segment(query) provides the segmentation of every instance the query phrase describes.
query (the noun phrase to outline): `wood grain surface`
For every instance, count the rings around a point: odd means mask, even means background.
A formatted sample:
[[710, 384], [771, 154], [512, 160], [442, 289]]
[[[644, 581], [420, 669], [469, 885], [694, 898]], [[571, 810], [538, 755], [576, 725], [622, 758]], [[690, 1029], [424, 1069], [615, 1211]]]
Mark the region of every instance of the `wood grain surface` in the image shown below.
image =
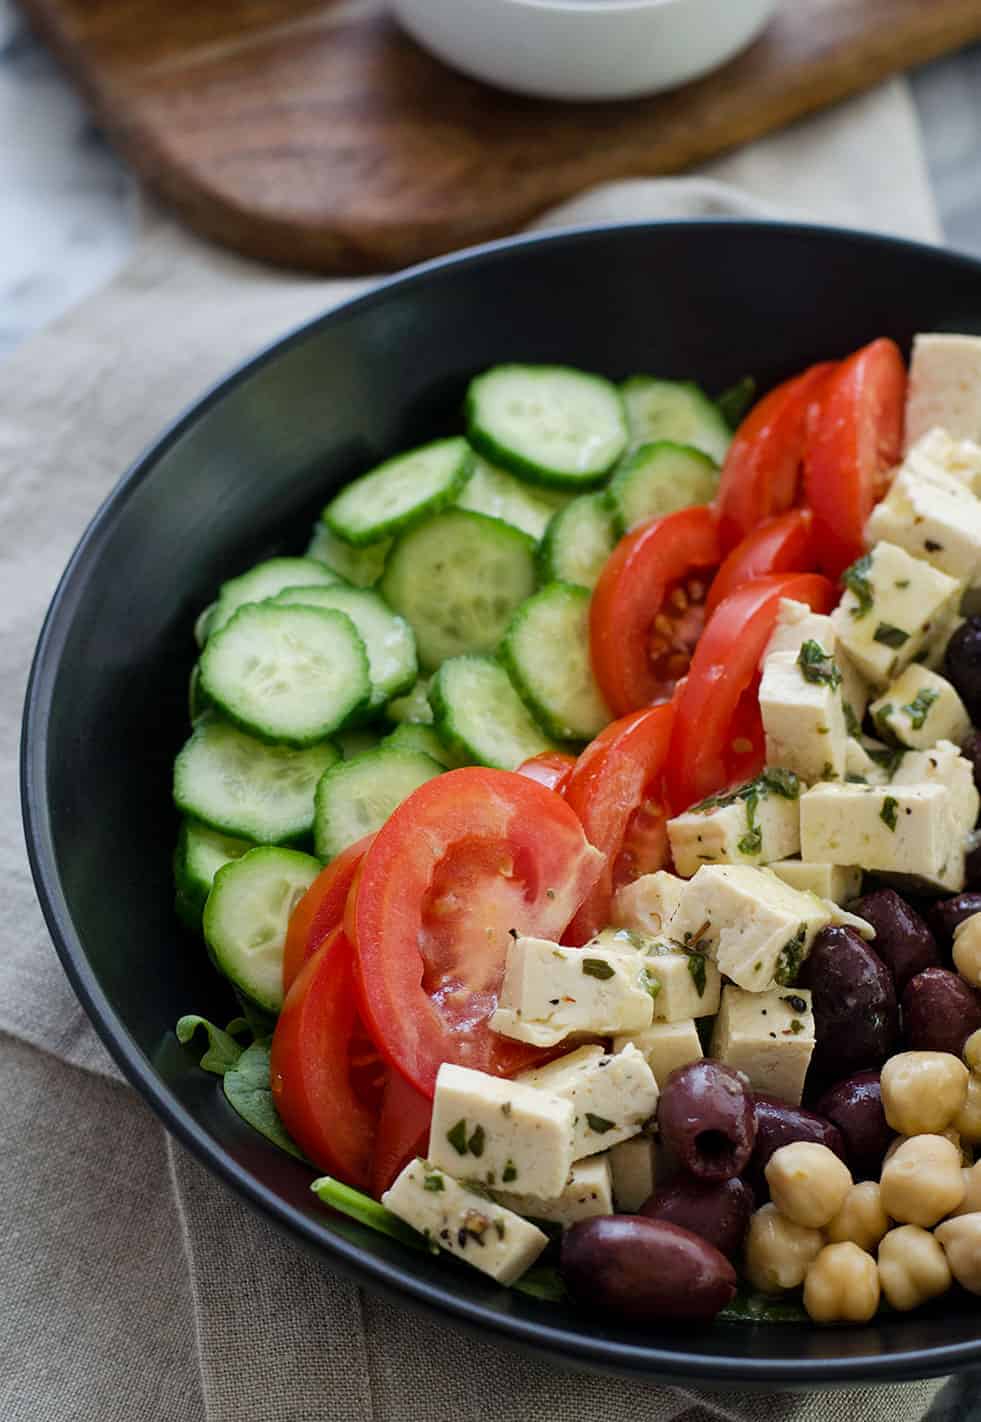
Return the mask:
[[784, 0], [773, 24], [753, 46], [719, 72], [667, 95], [620, 104], [574, 105], [518, 99], [446, 70], [399, 31], [379, 0], [22, 0], [27, 12], [70, 68], [118, 149], [156, 193], [197, 231], [248, 255], [285, 265], [325, 272], [375, 271], [402, 265], [512, 231], [548, 207], [602, 180], [676, 172], [870, 86], [885, 77], [981, 37], [981, 0]]

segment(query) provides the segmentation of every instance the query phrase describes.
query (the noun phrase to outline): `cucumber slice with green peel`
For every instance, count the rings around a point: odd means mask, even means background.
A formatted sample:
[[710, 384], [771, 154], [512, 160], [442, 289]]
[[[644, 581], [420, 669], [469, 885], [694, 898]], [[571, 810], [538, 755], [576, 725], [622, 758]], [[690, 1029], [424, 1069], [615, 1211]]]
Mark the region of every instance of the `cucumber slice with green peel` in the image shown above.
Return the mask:
[[719, 465], [723, 462], [731, 439], [730, 429], [718, 407], [695, 383], [662, 380], [639, 374], [625, 381], [621, 387], [628, 417], [631, 447], [662, 440], [693, 446], [703, 451]]
[[201, 686], [200, 669], [199, 663], [195, 663], [191, 671], [188, 688], [188, 706], [189, 718], [192, 724], [196, 723], [211, 707], [211, 702]]
[[390, 459], [346, 486], [326, 507], [322, 516], [327, 527], [338, 537], [356, 547], [370, 545], [387, 536], [400, 532], [454, 502], [473, 470], [473, 454], [464, 438], [453, 437], [436, 441]]
[[283, 952], [290, 915], [322, 869], [314, 857], [294, 850], [264, 846], [252, 849], [218, 870], [204, 909], [203, 924], [205, 939], [216, 967], [246, 996], [266, 1011], [277, 1013], [283, 1004]]
[[315, 852], [327, 863], [360, 838], [381, 828], [390, 815], [415, 789], [444, 771], [444, 767], [426, 754], [405, 748], [382, 746], [334, 766], [325, 773], [317, 787], [314, 832]]
[[400, 725], [381, 742], [382, 746], [406, 749], [420, 752], [430, 757], [446, 769], [458, 768], [465, 762], [444, 744], [432, 725], [406, 722]]
[[247, 735], [212, 715], [200, 721], [175, 760], [173, 787], [174, 800], [177, 810], [223, 833], [267, 845], [293, 841], [309, 833], [313, 825], [315, 788], [323, 773], [340, 758], [337, 748], [329, 741], [302, 751], [266, 744]]
[[180, 831], [175, 859], [175, 877], [179, 893], [196, 907], [199, 917], [202, 912], [216, 874], [221, 867], [256, 847], [253, 841], [225, 835], [195, 821], [185, 820]]
[[554, 516], [547, 529], [540, 549], [539, 560], [543, 580], [571, 583], [590, 589], [594, 588], [604, 564], [614, 549], [617, 540], [612, 508], [605, 493], [594, 493], [576, 498]]
[[211, 620], [217, 604], [213, 602], [203, 609], [195, 621], [193, 635], [199, 649], [203, 648], [209, 634]]
[[322, 563], [343, 581], [358, 587], [372, 587], [377, 583], [383, 572], [392, 540], [387, 538], [366, 547], [355, 548], [336, 537], [324, 523], [319, 522], [314, 529], [306, 554], [307, 558]]
[[716, 495], [720, 477], [718, 468], [710, 457], [699, 449], [665, 440], [642, 445], [626, 458], [611, 479], [607, 492], [613, 508], [618, 531], [624, 534], [651, 518], [660, 517], [691, 505], [708, 503]]
[[451, 656], [495, 649], [516, 608], [536, 586], [535, 544], [526, 534], [492, 517], [456, 508], [437, 515], [400, 537], [390, 555], [380, 589], [388, 604], [408, 621], [415, 632], [420, 665], [430, 671]]
[[628, 447], [628, 430], [624, 405], [616, 386], [604, 378], [568, 367], [549, 365], [500, 365], [473, 379], [466, 395], [466, 413], [470, 443], [491, 462], [533, 481], [580, 490], [600, 483]]
[[375, 748], [380, 742], [380, 737], [374, 730], [370, 729], [351, 728], [342, 730], [333, 736], [333, 741], [340, 751], [343, 759], [348, 760], [364, 752]]
[[365, 711], [370, 714], [392, 698], [408, 690], [414, 683], [418, 672], [415, 637], [409, 624], [389, 608], [378, 594], [370, 590], [338, 585], [328, 588], [314, 587], [286, 589], [271, 600], [274, 605], [304, 605], [338, 610], [349, 617], [364, 644], [368, 659], [371, 693]]
[[753, 404], [757, 390], [757, 382], [753, 376], [744, 376], [720, 394], [716, 400], [717, 406], [731, 431], [735, 431]]
[[225, 626], [211, 636], [201, 658], [201, 686], [219, 710], [236, 725], [259, 738], [299, 749], [320, 743], [370, 699], [369, 656], [351, 618], [337, 610], [298, 605], [282, 606], [267, 603], [243, 606]]
[[469, 762], [506, 770], [516, 770], [526, 759], [556, 747], [531, 715], [512, 683], [505, 668], [495, 659], [487, 656], [465, 655], [446, 661], [434, 678], [430, 691], [437, 732], [450, 749]]
[[206, 629], [208, 639], [223, 627], [240, 608], [246, 605], [265, 601], [284, 588], [310, 584], [326, 586], [338, 582], [338, 576], [311, 558], [273, 558], [257, 565], [245, 573], [222, 584], [218, 598], [207, 620]]
[[430, 678], [420, 678], [404, 696], [392, 700], [386, 708], [385, 713], [388, 720], [400, 724], [432, 724], [433, 714], [428, 698]]
[[594, 678], [590, 658], [589, 629], [590, 591], [581, 587], [555, 582], [539, 591], [519, 608], [504, 639], [499, 656], [517, 691], [540, 725], [552, 736], [561, 740], [591, 740], [614, 718], [605, 703]]
[[478, 457], [473, 473], [457, 500], [457, 506], [501, 520], [523, 531], [536, 541], [540, 541], [556, 509], [568, 502], [568, 496], [528, 486], [506, 471], [499, 469]]

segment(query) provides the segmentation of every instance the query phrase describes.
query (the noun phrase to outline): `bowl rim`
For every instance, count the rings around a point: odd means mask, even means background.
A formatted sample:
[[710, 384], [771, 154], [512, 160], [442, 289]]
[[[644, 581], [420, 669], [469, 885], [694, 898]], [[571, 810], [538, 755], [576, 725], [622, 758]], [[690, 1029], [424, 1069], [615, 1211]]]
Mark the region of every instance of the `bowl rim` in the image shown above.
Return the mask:
[[388, 277], [288, 330], [230, 369], [163, 429], [127, 468], [94, 512], [58, 581], [38, 637], [27, 684], [21, 728], [20, 793], [27, 854], [43, 917], [68, 980], [113, 1060], [166, 1127], [208, 1169], [248, 1203], [303, 1244], [326, 1253], [340, 1271], [501, 1343], [595, 1370], [667, 1380], [783, 1388], [902, 1381], [948, 1374], [981, 1361], [981, 1340], [842, 1358], [781, 1360], [762, 1357], [707, 1357], [699, 1352], [590, 1336], [587, 1331], [497, 1312], [456, 1292], [449, 1274], [446, 1287], [413, 1275], [410, 1266], [365, 1254], [360, 1245], [325, 1230], [237, 1164], [170, 1092], [103, 993], [73, 924], [58, 872], [45, 785], [51, 695], [81, 577], [100, 553], [121, 510], [160, 460], [194, 423], [231, 390], [280, 353], [305, 340], [317, 327], [387, 300], [392, 291], [426, 283], [461, 266], [506, 260], [516, 251], [539, 245], [588, 245], [621, 231], [679, 230], [782, 231], [804, 238], [835, 238], [862, 246], [897, 248], [981, 275], [981, 259], [933, 244], [840, 226], [798, 222], [713, 217], [579, 225], [508, 237], [441, 256]]

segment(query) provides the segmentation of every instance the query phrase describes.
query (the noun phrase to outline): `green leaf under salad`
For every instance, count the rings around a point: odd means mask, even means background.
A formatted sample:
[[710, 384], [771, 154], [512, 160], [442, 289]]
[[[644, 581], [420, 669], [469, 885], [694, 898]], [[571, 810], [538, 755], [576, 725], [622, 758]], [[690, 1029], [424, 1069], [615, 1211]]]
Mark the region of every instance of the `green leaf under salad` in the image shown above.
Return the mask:
[[235, 1039], [244, 1032], [252, 1033], [244, 1018], [235, 1018], [224, 1030], [199, 1015], [189, 1014], [180, 1018], [175, 1029], [178, 1040], [182, 1045], [189, 1045], [200, 1028], [207, 1036], [207, 1046], [200, 1059], [199, 1065], [205, 1070], [222, 1076], [237, 1063], [247, 1045]]
[[287, 1134], [274, 1105], [270, 1082], [270, 1037], [255, 1042], [243, 1052], [234, 1066], [226, 1071], [223, 1078], [223, 1086], [226, 1098], [241, 1117], [274, 1144], [298, 1159], [305, 1160], [303, 1154]]

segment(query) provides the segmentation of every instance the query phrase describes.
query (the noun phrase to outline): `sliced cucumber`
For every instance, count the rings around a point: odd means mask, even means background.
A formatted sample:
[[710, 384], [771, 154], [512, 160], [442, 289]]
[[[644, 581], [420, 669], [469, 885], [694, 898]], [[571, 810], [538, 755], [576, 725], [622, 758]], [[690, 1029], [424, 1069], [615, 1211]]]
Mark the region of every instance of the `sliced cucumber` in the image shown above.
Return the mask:
[[370, 729], [351, 728], [342, 730], [332, 738], [345, 760], [351, 759], [355, 756], [375, 748], [379, 743], [380, 738], [376, 732]]
[[529, 758], [555, 746], [533, 718], [513, 686], [504, 666], [487, 656], [465, 655], [446, 661], [433, 680], [430, 693], [438, 733], [451, 750], [470, 762], [513, 771]]
[[457, 506], [501, 520], [523, 531], [536, 541], [540, 541], [556, 509], [568, 502], [568, 496], [530, 487], [506, 471], [499, 469], [478, 457], [473, 473], [457, 500]]
[[473, 469], [473, 454], [464, 438], [454, 437], [436, 441], [390, 459], [345, 487], [324, 509], [323, 520], [333, 533], [355, 547], [370, 545], [389, 535], [400, 532], [452, 503], [457, 498]]
[[201, 683], [205, 692], [230, 721], [259, 738], [301, 749], [318, 743], [346, 721], [355, 710], [367, 703], [371, 693], [368, 656], [351, 618], [339, 611], [303, 606], [277, 606], [269, 603], [243, 606], [225, 626], [211, 636], [201, 658]]
[[316, 525], [307, 550], [307, 557], [322, 563], [344, 581], [358, 587], [370, 587], [375, 585], [381, 577], [392, 540], [387, 538], [364, 548], [355, 548], [336, 537], [324, 523], [320, 522]]
[[291, 849], [261, 847], [252, 849], [218, 870], [204, 909], [203, 920], [204, 935], [215, 964], [241, 992], [265, 1010], [277, 1014], [283, 1002], [283, 952], [290, 915], [322, 868], [314, 857]]
[[605, 378], [563, 366], [543, 365], [500, 365], [471, 381], [465, 403], [470, 443], [490, 461], [527, 478], [547, 484], [580, 489], [594, 485], [608, 473], [627, 447], [628, 435], [624, 404], [615, 386]]
[[184, 820], [180, 831], [175, 859], [175, 876], [179, 893], [196, 908], [199, 918], [216, 874], [225, 864], [239, 858], [255, 846], [252, 841], [224, 835], [192, 820]]
[[540, 550], [540, 564], [544, 581], [561, 581], [592, 589], [595, 585], [603, 566], [616, 544], [616, 534], [611, 506], [606, 494], [594, 493], [576, 498], [554, 516], [547, 529]]
[[735, 431], [752, 405], [756, 396], [757, 382], [753, 376], [747, 375], [722, 392], [717, 398], [716, 405], [731, 431]]
[[309, 558], [284, 558], [271, 559], [257, 565], [245, 573], [221, 585], [218, 598], [207, 620], [206, 631], [208, 638], [225, 625], [240, 608], [248, 604], [263, 602], [284, 588], [305, 585], [330, 585], [338, 581], [337, 575], [319, 563]]
[[193, 635], [199, 648], [203, 647], [209, 634], [211, 619], [217, 604], [212, 603], [203, 609], [195, 621]]
[[388, 719], [397, 723], [432, 724], [433, 714], [428, 698], [429, 678], [420, 678], [406, 695], [392, 700], [386, 708], [385, 714]]
[[443, 771], [444, 767], [425, 754], [405, 748], [382, 746], [331, 767], [317, 786], [314, 837], [316, 852], [323, 861], [328, 862], [359, 839], [380, 829], [393, 811], [418, 787]]
[[276, 595], [272, 602], [278, 605], [304, 605], [336, 609], [349, 617], [364, 644], [368, 659], [371, 692], [365, 711], [369, 714], [383, 705], [391, 698], [411, 688], [416, 678], [418, 669], [414, 634], [408, 623], [389, 608], [378, 594], [370, 590], [335, 585], [329, 588], [302, 588], [287, 589]]
[[469, 652], [489, 651], [496, 647], [518, 605], [534, 590], [536, 579], [534, 544], [526, 534], [496, 519], [461, 509], [444, 511], [402, 536], [391, 552], [381, 587], [387, 603], [408, 620], [415, 632], [420, 662], [425, 669], [433, 670], [446, 658]]
[[190, 674], [188, 690], [188, 706], [189, 718], [192, 725], [209, 710], [211, 704], [209, 699], [201, 686], [200, 667], [199, 663], [195, 663]]
[[662, 380], [639, 374], [625, 381], [621, 388], [627, 411], [631, 446], [635, 448], [646, 443], [663, 440], [694, 446], [710, 456], [719, 466], [723, 462], [731, 437], [728, 425], [716, 404], [694, 383]]
[[590, 591], [581, 587], [555, 582], [548, 585], [520, 606], [501, 645], [500, 658], [518, 692], [541, 726], [552, 736], [564, 740], [590, 740], [613, 719], [595, 681], [590, 660], [589, 633]]
[[458, 768], [463, 762], [443, 742], [432, 725], [405, 722], [382, 741], [382, 746], [413, 750], [427, 755], [446, 769]]
[[719, 481], [719, 470], [710, 457], [697, 448], [663, 440], [642, 445], [628, 456], [611, 479], [608, 490], [619, 532], [625, 533], [650, 518], [659, 517], [691, 505], [708, 503], [716, 494]]
[[340, 758], [336, 747], [329, 742], [301, 751], [264, 744], [210, 715], [200, 721], [176, 758], [173, 784], [174, 800], [178, 810], [225, 834], [246, 838], [265, 845], [292, 841], [309, 832], [313, 824], [315, 787], [325, 770]]

